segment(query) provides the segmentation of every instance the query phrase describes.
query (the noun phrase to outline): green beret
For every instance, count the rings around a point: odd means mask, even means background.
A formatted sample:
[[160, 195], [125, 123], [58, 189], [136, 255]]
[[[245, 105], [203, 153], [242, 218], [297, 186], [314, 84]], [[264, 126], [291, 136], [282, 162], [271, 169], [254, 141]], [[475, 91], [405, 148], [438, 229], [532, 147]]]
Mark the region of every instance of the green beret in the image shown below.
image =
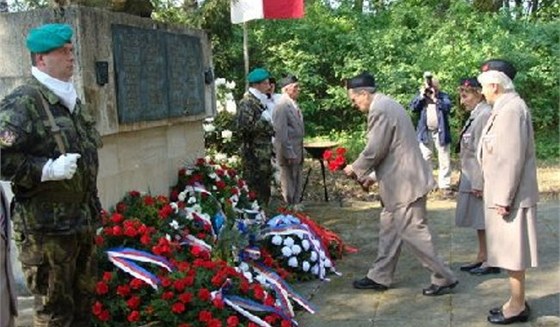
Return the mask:
[[27, 36], [26, 43], [27, 48], [33, 53], [45, 53], [63, 46], [67, 43], [70, 43], [73, 33], [72, 28], [66, 24], [46, 24], [30, 30]]
[[261, 68], [257, 68], [253, 70], [248, 74], [247, 79], [249, 83], [258, 83], [263, 81], [269, 78], [270, 76], [269, 72], [265, 69]]

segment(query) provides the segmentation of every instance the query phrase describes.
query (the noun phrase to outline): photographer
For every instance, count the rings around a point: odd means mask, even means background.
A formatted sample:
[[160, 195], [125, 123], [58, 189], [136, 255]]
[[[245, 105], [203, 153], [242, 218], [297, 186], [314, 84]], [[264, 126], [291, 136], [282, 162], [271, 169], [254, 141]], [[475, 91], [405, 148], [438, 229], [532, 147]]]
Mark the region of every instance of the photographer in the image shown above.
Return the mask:
[[432, 154], [435, 147], [437, 151], [439, 173], [438, 180], [438, 186], [444, 197], [449, 197], [453, 196], [450, 186], [451, 167], [450, 166], [450, 149], [451, 137], [448, 117], [451, 110], [451, 102], [449, 96], [445, 92], [441, 92], [439, 82], [430, 72], [425, 72], [423, 84], [420, 88], [418, 93], [409, 105], [412, 111], [420, 113], [420, 117], [417, 127], [417, 136], [422, 154], [425, 160], [431, 165]]

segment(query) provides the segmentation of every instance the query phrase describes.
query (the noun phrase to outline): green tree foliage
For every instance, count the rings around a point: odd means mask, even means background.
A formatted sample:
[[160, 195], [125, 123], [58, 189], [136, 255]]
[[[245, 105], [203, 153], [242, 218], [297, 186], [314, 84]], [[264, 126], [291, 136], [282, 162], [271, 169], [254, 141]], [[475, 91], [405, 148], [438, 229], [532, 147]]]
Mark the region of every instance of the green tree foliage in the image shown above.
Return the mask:
[[[312, 136], [344, 131], [350, 132], [363, 130], [364, 117], [350, 107], [344, 87], [345, 79], [366, 69], [375, 74], [381, 91], [394, 97], [406, 107], [420, 85], [423, 71], [432, 71], [440, 80], [443, 90], [450, 94], [455, 103], [452, 126], [456, 135], [468, 114], [458, 107], [457, 82], [463, 77], [476, 76], [481, 62], [490, 58], [505, 58], [515, 63], [519, 71], [515, 83], [518, 91], [531, 107], [539, 144], [539, 155], [543, 157], [558, 156], [558, 114], [560, 69], [558, 64], [560, 24], [556, 20], [519, 18], [512, 12], [504, 10], [497, 13], [473, 10], [472, 4], [460, 1], [395, 1], [378, 11], [357, 11], [353, 1], [342, 1], [336, 9], [320, 1], [307, 1], [305, 18], [299, 20], [255, 21], [249, 22], [249, 34], [251, 67], [265, 66], [276, 76], [289, 72], [299, 76], [303, 88], [299, 102], [305, 113], [308, 134]], [[229, 79], [233, 71], [238, 85], [242, 85], [242, 56], [238, 47], [232, 52], [239, 54], [226, 70]], [[241, 26], [234, 24], [232, 36], [241, 45]], [[214, 52], [214, 58], [221, 62], [224, 54]]]

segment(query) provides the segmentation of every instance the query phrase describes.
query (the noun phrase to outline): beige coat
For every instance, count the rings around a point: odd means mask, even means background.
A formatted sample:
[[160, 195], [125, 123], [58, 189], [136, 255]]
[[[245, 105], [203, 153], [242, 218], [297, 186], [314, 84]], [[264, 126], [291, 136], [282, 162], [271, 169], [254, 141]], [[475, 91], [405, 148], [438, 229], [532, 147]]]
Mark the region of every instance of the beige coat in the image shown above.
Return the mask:
[[412, 122], [404, 109], [399, 103], [380, 93], [375, 93], [368, 115], [367, 138], [367, 143], [363, 151], [352, 165], [354, 171], [360, 179], [374, 170], [379, 186], [380, 195], [386, 210], [392, 211], [409, 204], [424, 196], [435, 187], [435, 182], [427, 163], [422, 157]]
[[[303, 140], [305, 132], [302, 114], [296, 103], [288, 95], [283, 94], [277, 104], [273, 113], [273, 124], [275, 132], [274, 144], [276, 153], [276, 157], [280, 172], [280, 183], [283, 197], [285, 202], [290, 205], [298, 204], [302, 197], [303, 146]], [[295, 159], [295, 163], [289, 164], [288, 159]]]
[[283, 94], [277, 104], [273, 113], [273, 123], [275, 134], [274, 144], [276, 153], [277, 160], [280, 165], [285, 165], [288, 159], [296, 159], [297, 162], [303, 162], [303, 140], [305, 133], [303, 118], [300, 109], [296, 108], [296, 104], [288, 95]]
[[3, 231], [0, 231], [0, 245], [2, 253], [0, 253], [0, 275], [0, 327], [9, 327], [14, 326], [14, 321], [13, 317], [17, 315], [17, 297], [13, 273], [11, 263], [11, 252], [10, 241], [11, 235], [9, 202], [8, 202], [1, 184], [0, 183], [1, 202], [0, 209], [7, 220], [7, 230]]
[[491, 114], [491, 107], [484, 101], [478, 104], [472, 111], [468, 120], [460, 134], [460, 149], [461, 171], [456, 210], [456, 225], [462, 227], [470, 227], [479, 230], [485, 229], [483, 200], [475, 196], [471, 193], [473, 189], [479, 190], [483, 190], [483, 183], [482, 170], [476, 154], [482, 131]]
[[[484, 200], [486, 212], [486, 221], [488, 256], [488, 264], [512, 270], [520, 270], [537, 265], [536, 206], [539, 197], [536, 173], [536, 162], [533, 129], [530, 111], [524, 101], [514, 92], [510, 92], [499, 97], [493, 107], [491, 116], [483, 131], [478, 153], [483, 172], [484, 182]], [[509, 216], [503, 217], [497, 214], [495, 209], [496, 205], [509, 206], [511, 211]]]

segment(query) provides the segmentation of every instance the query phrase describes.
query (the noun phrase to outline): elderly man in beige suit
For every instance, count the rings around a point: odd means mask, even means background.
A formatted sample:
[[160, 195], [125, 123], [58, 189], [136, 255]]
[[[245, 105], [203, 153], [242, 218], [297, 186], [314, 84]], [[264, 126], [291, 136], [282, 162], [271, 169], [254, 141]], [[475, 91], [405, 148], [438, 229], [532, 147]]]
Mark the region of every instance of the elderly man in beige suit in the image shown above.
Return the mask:
[[3, 189], [2, 185], [0, 183], [0, 327], [14, 327], [14, 318], [17, 314], [16, 308], [17, 302], [16, 292], [10, 257], [11, 257], [10, 238], [11, 234], [10, 229], [10, 206]]
[[282, 91], [282, 95], [275, 108], [273, 115], [273, 124], [275, 133], [274, 146], [275, 146], [276, 158], [280, 168], [280, 182], [284, 201], [291, 207], [297, 209], [301, 199], [302, 191], [303, 149], [303, 139], [305, 134], [303, 117], [296, 101], [299, 95], [299, 85], [298, 80], [294, 75], [289, 75], [278, 81]]
[[493, 106], [491, 115], [483, 131], [478, 153], [482, 168], [484, 180], [484, 197], [487, 238], [488, 264], [506, 269], [508, 273], [511, 295], [509, 299], [503, 306], [491, 309], [487, 318], [489, 322], [497, 324], [507, 324], [515, 322], [523, 322], [529, 319], [530, 309], [525, 300], [525, 269], [537, 266], [536, 206], [538, 201], [538, 191], [534, 139], [531, 114], [525, 102], [516, 92], [512, 81], [516, 74], [516, 70], [512, 64], [504, 60], [492, 59], [483, 64], [478, 79], [482, 86], [482, 92], [489, 103]]
[[426, 194], [432, 190], [435, 183], [428, 165], [423, 158], [417, 143], [413, 125], [404, 108], [394, 100], [376, 91], [374, 77], [368, 73], [363, 73], [347, 81], [348, 95], [354, 105], [362, 112], [368, 114], [367, 129], [367, 144], [356, 160], [343, 170], [348, 177], [354, 177], [366, 188], [373, 183], [371, 172], [374, 172], [378, 183], [380, 196], [384, 207], [380, 217], [378, 255], [367, 275], [362, 279], [354, 281], [353, 286], [360, 289], [386, 290], [392, 283], [402, 244], [407, 244], [417, 258], [421, 261], [422, 265], [431, 271], [431, 285], [423, 290], [425, 296], [435, 296], [443, 294], [459, 284], [453, 273], [437, 254], [426, 219]]

